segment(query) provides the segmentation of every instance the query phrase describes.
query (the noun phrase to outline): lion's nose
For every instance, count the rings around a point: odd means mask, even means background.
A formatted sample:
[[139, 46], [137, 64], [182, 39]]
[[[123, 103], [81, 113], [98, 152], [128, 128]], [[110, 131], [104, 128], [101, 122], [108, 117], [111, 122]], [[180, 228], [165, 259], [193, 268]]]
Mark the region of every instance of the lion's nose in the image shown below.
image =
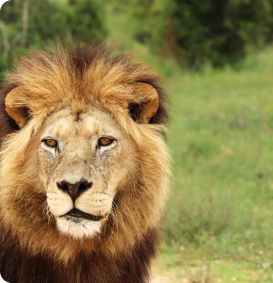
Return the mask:
[[86, 191], [90, 188], [91, 188], [93, 183], [92, 182], [88, 182], [87, 180], [74, 183], [75, 184], [72, 184], [64, 180], [59, 183], [57, 183], [57, 187], [64, 192], [68, 193], [72, 199], [74, 201], [75, 201], [77, 197]]

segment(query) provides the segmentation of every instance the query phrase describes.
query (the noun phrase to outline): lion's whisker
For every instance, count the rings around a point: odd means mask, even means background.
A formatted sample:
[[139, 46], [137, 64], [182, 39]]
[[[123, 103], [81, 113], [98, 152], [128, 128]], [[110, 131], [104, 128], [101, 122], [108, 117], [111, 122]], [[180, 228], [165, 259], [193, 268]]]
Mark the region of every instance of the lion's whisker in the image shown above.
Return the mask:
[[[111, 212], [112, 208], [111, 208], [110, 212], [109, 216], [110, 215], [109, 217], [110, 221], [113, 221], [113, 216]], [[110, 229], [112, 230], [111, 233], [107, 241], [107, 243], [108, 243], [112, 236], [114, 231], [113, 230], [114, 229]], [[107, 206], [101, 199], [100, 202], [102, 202], [107, 208]]]
[[109, 196], [114, 197], [113, 195], [103, 192], [101, 193]]
[[44, 215], [47, 219], [48, 220], [48, 224], [52, 222], [54, 220], [54, 216], [53, 216], [47, 203], [48, 202], [44, 202], [44, 204], [42, 206], [44, 214]]
[[[160, 86], [160, 77], [144, 65], [134, 62], [130, 55], [112, 55], [112, 49], [103, 44], [78, 44], [63, 49], [60, 43], [55, 50], [49, 53], [37, 51], [19, 61], [18, 65], [8, 76], [0, 95], [2, 102], [0, 108], [1, 127], [0, 132], [0, 175], [2, 192], [0, 199], [0, 248], [0, 273], [7, 270], [10, 275], [21, 282], [90, 282], [90, 280], [106, 283], [115, 282], [136, 282], [143, 283], [149, 281], [149, 273], [150, 261], [157, 243], [158, 220], [162, 210], [168, 184], [169, 166], [168, 152], [162, 135], [164, 131], [164, 118], [167, 114], [164, 91]], [[23, 260], [20, 266], [11, 264]]]

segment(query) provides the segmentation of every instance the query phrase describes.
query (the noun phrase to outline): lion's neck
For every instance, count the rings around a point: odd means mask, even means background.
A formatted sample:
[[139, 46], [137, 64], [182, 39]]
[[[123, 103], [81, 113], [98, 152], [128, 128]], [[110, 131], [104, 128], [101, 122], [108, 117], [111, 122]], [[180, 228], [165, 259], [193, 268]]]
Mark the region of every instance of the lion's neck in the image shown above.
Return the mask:
[[150, 229], [142, 239], [134, 247], [131, 253], [115, 255], [115, 257], [107, 256], [101, 253], [94, 253], [86, 255], [84, 251], [80, 251], [74, 260], [65, 265], [61, 263], [57, 264], [56, 261], [46, 255], [37, 254], [33, 256], [29, 256], [27, 252], [19, 248], [19, 243], [15, 240], [12, 241], [12, 236], [1, 231], [0, 268], [2, 272], [2, 276], [7, 282], [14, 283], [43, 283], [47, 282], [54, 283], [61, 283], [65, 282], [70, 283], [141, 283], [148, 282], [150, 267], [150, 261], [155, 255], [155, 248], [158, 241], [158, 237], [156, 229]]

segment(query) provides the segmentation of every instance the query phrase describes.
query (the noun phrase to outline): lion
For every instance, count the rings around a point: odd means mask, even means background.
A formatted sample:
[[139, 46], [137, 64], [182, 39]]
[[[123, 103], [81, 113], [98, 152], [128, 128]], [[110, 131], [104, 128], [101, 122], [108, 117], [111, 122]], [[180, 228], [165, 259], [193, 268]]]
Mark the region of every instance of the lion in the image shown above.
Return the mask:
[[159, 224], [167, 194], [170, 172], [170, 160], [165, 140], [165, 128], [168, 116], [168, 98], [161, 86], [161, 77], [141, 63], [136, 63], [131, 55], [115, 55], [111, 47], [105, 44], [77, 44], [67, 47], [57, 44], [52, 51], [34, 51], [29, 55], [19, 59], [16, 66], [7, 76], [0, 94], [1, 99], [0, 116], [1, 123], [0, 198], [0, 272], [5, 281], [12, 283], [149, 283], [151, 260], [155, 257], [158, 244]]

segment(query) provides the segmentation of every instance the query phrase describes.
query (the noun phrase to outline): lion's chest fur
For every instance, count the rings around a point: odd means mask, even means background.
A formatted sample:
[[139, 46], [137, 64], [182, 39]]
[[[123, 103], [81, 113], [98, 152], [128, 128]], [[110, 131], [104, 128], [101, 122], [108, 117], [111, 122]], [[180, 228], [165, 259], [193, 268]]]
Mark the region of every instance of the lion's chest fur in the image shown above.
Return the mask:
[[20, 250], [18, 241], [11, 241], [12, 237], [7, 233], [5, 238], [1, 230], [2, 235], [0, 245], [5, 248], [0, 250], [0, 267], [2, 276], [8, 283], [100, 283], [141, 283], [148, 282], [150, 267], [150, 259], [155, 256], [155, 248], [158, 242], [156, 229], [149, 231], [141, 242], [135, 245], [133, 254], [129, 256], [125, 254], [118, 255], [115, 257], [107, 257], [99, 253], [94, 253], [87, 255], [82, 251], [73, 261], [68, 263], [66, 266], [45, 255], [37, 254], [39, 255], [32, 256], [25, 251]]
[[51, 54], [38, 51], [18, 61], [18, 67], [8, 74], [4, 87], [0, 92], [0, 157], [0, 272], [5, 280], [11, 283], [144, 283], [149, 281], [150, 261], [154, 257], [158, 241], [158, 229], [166, 197], [170, 172], [170, 163], [168, 151], [162, 135], [167, 118], [166, 95], [159, 85], [160, 77], [143, 65], [134, 63], [128, 55], [114, 56], [109, 48], [103, 45], [84, 46], [80, 44], [68, 49], [59, 47]]

